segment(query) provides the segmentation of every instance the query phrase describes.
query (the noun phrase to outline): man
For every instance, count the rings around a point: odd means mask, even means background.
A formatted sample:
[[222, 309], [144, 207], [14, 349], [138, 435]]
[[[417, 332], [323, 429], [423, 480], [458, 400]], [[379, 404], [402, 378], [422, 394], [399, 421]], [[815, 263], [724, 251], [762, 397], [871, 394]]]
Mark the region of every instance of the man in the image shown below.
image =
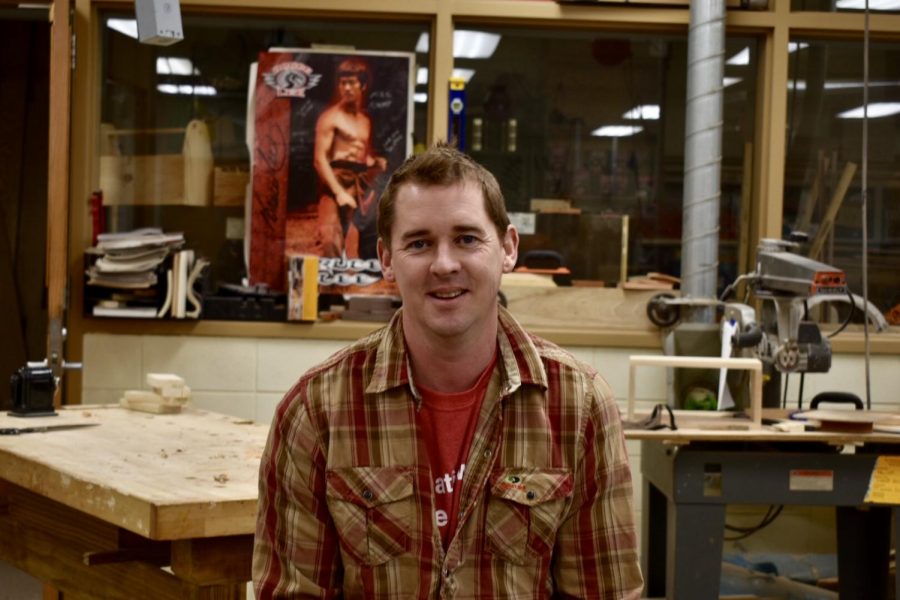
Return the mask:
[[368, 184], [372, 176], [386, 169], [386, 159], [372, 155], [370, 144], [372, 123], [364, 108], [369, 76], [368, 66], [361, 58], [349, 58], [338, 65], [336, 99], [317, 119], [314, 149], [314, 165], [320, 179], [320, 195], [318, 209], [318, 240], [322, 256], [360, 258], [360, 233], [374, 219], [375, 211], [372, 206], [375, 195]]
[[448, 598], [545, 598], [549, 597], [638, 598], [643, 584], [637, 562], [630, 475], [617, 407], [610, 389], [597, 373], [554, 345], [524, 331], [496, 299], [502, 275], [516, 264], [518, 235], [507, 216], [499, 186], [489, 172], [449, 146], [440, 145], [406, 161], [393, 175], [378, 206], [378, 249], [384, 276], [398, 285], [404, 305], [385, 328], [348, 347], [305, 374], [279, 405], [261, 466], [260, 499], [253, 568], [257, 597]]

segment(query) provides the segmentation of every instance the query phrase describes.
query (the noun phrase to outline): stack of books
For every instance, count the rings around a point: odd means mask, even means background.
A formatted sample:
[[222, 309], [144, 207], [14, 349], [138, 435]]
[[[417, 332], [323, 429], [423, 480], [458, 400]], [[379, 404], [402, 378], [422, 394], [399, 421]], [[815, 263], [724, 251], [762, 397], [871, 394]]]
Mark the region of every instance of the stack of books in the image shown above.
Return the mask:
[[161, 300], [169, 290], [167, 286], [160, 290], [158, 273], [170, 254], [177, 254], [184, 242], [183, 233], [165, 233], [159, 228], [145, 228], [128, 232], [99, 234], [97, 241], [97, 246], [89, 249], [86, 253], [96, 258], [87, 270], [87, 284], [91, 289], [89, 294], [94, 300], [92, 311], [93, 316], [111, 316], [153, 318], [160, 316]]

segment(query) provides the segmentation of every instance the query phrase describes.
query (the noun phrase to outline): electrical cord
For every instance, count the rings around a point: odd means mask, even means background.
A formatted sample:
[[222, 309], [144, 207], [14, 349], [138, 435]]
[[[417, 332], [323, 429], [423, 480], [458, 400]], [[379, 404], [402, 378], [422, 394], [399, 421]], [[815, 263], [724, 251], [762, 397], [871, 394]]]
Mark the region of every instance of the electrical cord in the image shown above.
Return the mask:
[[735, 291], [738, 284], [745, 280], [757, 277], [755, 272], [738, 276], [731, 284], [727, 286], [720, 295], [719, 300], [723, 302]]
[[790, 373], [784, 373], [784, 385], [782, 401], [782, 409], [786, 409], [787, 405], [788, 390], [789, 378]]
[[[834, 337], [843, 331], [847, 326], [851, 322], [853, 313], [857, 308], [852, 294], [848, 288], [847, 293], [850, 303], [850, 310], [847, 316], [842, 323], [838, 329], [826, 336], [829, 340]], [[868, 319], [868, 315], [864, 314], [864, 319]]]
[[737, 532], [739, 535], [728, 537], [723, 537], [723, 541], [736, 541], [744, 539], [754, 534], [768, 526], [780, 515], [785, 505], [771, 505], [762, 519], [758, 524], [750, 527], [742, 527], [725, 524], [725, 530]]

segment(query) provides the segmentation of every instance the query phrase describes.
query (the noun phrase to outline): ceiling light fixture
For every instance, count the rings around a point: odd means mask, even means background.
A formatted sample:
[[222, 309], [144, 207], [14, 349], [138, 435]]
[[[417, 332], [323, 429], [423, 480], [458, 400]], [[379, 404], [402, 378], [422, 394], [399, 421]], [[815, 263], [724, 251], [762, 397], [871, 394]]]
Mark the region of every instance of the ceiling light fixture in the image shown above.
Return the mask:
[[137, 23], [135, 19], [112, 19], [107, 19], [107, 27], [134, 39], [138, 38], [137, 29]]
[[[483, 59], [490, 58], [496, 50], [502, 37], [498, 34], [471, 30], [454, 30], [453, 52], [454, 58]], [[418, 39], [415, 50], [419, 53], [427, 53], [430, 48], [430, 37], [428, 33], [423, 32]]]
[[591, 135], [597, 137], [614, 137], [612, 138], [625, 137], [635, 135], [643, 131], [643, 127], [639, 126], [621, 125], [609, 125], [607, 126], [603, 126], [592, 131]]
[[[900, 103], [896, 102], [877, 102], [868, 104], [868, 118], [879, 118], [894, 115], [900, 113]], [[855, 108], [839, 113], [837, 118], [852, 119], [860, 119], [864, 117], [863, 110], [863, 105]]]
[[646, 105], [638, 105], [623, 114], [622, 118], [630, 120], [658, 120], [660, 117], [660, 106], [656, 104], [648, 104]]

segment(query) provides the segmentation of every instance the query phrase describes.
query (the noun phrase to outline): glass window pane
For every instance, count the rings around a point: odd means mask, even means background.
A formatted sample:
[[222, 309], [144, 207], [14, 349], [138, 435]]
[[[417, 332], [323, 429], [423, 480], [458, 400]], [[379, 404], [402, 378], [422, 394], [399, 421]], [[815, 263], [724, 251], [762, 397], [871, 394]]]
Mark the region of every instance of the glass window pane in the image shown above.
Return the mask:
[[[680, 275], [687, 42], [686, 35], [654, 35], [459, 26], [455, 40], [455, 69], [466, 80], [465, 149], [497, 175], [511, 211], [536, 214], [534, 231], [522, 236], [521, 258], [531, 250], [549, 250], [561, 255], [575, 280], [603, 281], [610, 286], [620, 278], [621, 216], [629, 217], [628, 275], [658, 272]], [[744, 156], [754, 130], [756, 39], [729, 36], [726, 45], [720, 250], [720, 289], [737, 275], [737, 243]], [[494, 38], [462, 37], [460, 31], [487, 33]]]
[[[866, 0], [791, 0], [791, 10], [796, 11], [843, 12], [859, 12], [864, 10], [866, 6]], [[885, 12], [892, 13], [900, 12], [900, 0], [868, 0], [869, 10], [873, 12]]]
[[[861, 42], [827, 41], [808, 39], [794, 39], [800, 49], [789, 56], [788, 121], [783, 223], [786, 231], [805, 230], [814, 241], [830, 205], [837, 209], [833, 230], [825, 238], [820, 260], [845, 270], [852, 291], [862, 296], [862, 275], [861, 169], [862, 161], [863, 52]], [[870, 50], [868, 177], [869, 297], [883, 312], [900, 302], [896, 273], [900, 251], [900, 195], [896, 166], [900, 157], [900, 102], [900, 43], [872, 42]], [[841, 195], [840, 182], [844, 172], [853, 173], [848, 190]]]
[[[336, 51], [391, 51], [414, 52], [421, 36], [429, 30], [429, 22], [401, 22], [297, 19], [183, 14], [184, 41], [166, 47], [138, 44], [133, 13], [106, 12], [102, 14], [102, 74], [100, 156], [100, 186], [103, 191], [108, 231], [123, 231], [152, 226], [185, 233], [186, 247], [211, 260], [210, 282], [237, 284], [247, 275], [244, 257], [244, 190], [249, 178], [249, 157], [246, 142], [249, 68], [260, 52], [272, 48], [325, 48]], [[200, 121], [207, 128], [214, 175], [212, 196], [197, 205], [183, 185], [185, 129], [192, 121]], [[429, 104], [425, 97], [414, 103], [413, 143], [425, 142]], [[428, 65], [428, 51], [416, 55], [419, 65]]]

